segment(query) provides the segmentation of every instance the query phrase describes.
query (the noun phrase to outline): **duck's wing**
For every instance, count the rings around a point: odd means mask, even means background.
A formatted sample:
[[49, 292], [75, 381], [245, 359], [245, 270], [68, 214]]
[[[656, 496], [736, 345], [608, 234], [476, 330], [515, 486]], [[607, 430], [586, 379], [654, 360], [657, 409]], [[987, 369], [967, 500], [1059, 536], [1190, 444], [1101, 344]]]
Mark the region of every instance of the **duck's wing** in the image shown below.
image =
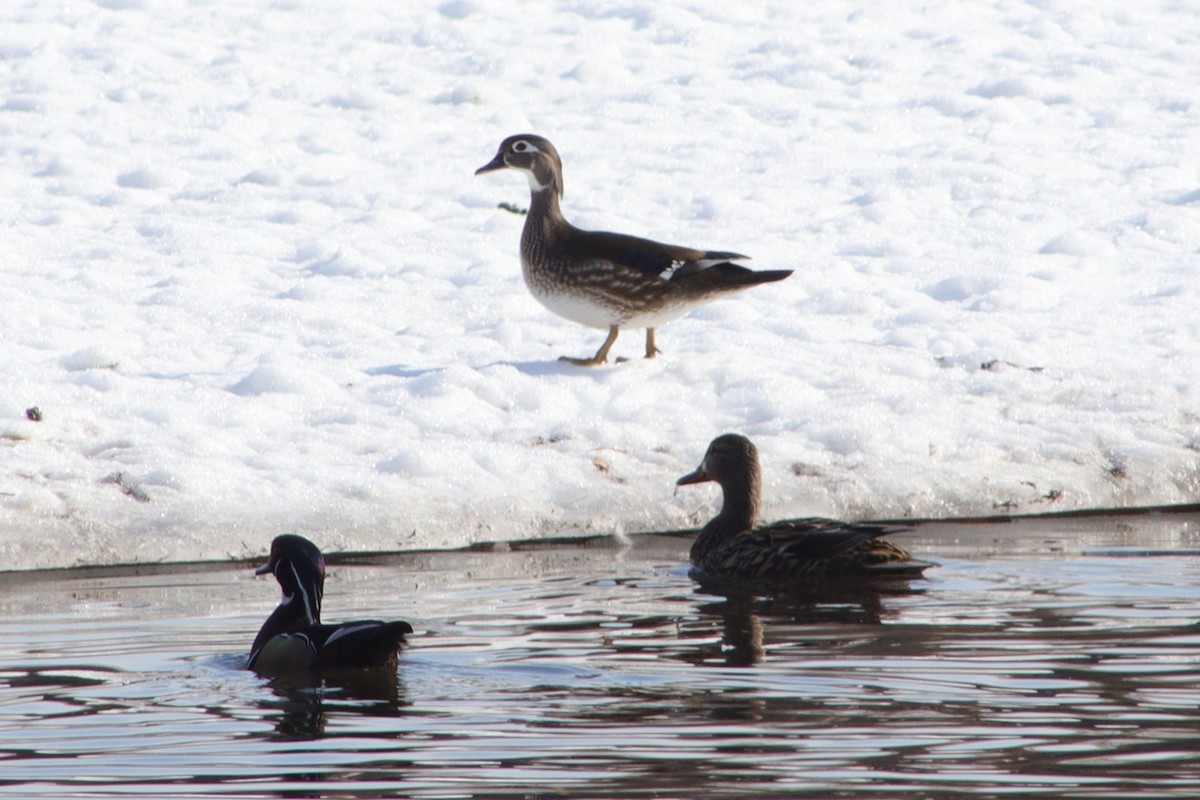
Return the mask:
[[[580, 257], [608, 261], [646, 275], [666, 280], [676, 279], [733, 261], [748, 259], [746, 255], [722, 251], [707, 251], [663, 243], [630, 235], [616, 233], [573, 229], [573, 234], [563, 245], [565, 249], [576, 249]], [[739, 267], [740, 271], [751, 272]]]
[[832, 558], [879, 537], [910, 530], [906, 527], [864, 523], [852, 523], [816, 517], [777, 521], [756, 531], [751, 535], [760, 536], [775, 546], [796, 557], [818, 559]]
[[851, 523], [814, 517], [780, 521], [740, 535], [729, 541], [722, 559], [730, 572], [754, 576], [781, 575], [794, 575], [827, 568], [838, 558], [879, 537], [907, 530], [903, 527], [861, 523]]
[[360, 620], [336, 625], [320, 625], [309, 628], [304, 633], [312, 639], [317, 649], [312, 664], [313, 669], [356, 669], [386, 666], [395, 663], [397, 652], [407, 634], [414, 632], [409, 623], [401, 621], [385, 622], [377, 620]]

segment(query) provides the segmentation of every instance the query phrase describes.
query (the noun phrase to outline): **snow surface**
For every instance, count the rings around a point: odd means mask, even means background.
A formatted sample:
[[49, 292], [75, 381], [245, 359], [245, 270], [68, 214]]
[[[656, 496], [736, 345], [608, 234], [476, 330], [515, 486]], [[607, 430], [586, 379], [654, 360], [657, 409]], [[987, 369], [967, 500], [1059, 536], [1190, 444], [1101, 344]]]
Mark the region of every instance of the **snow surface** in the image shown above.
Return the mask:
[[[260, 555], [280, 530], [308, 532], [329, 550], [458, 546], [485, 538], [692, 527], [714, 511], [713, 487], [672, 488], [718, 433], [740, 430], [759, 444], [766, 474], [766, 516], [940, 516], [1186, 502], [1200, 500], [1200, 132], [1200, 14], [1183, 2], [729, 2], [452, 0], [448, 2], [8, 1], [0, 11], [0, 162], [4, 175], [0, 301], [0, 566], [12, 568]], [[517, 247], [522, 218], [496, 206], [528, 204], [527, 182], [515, 172], [473, 176], [507, 134], [530, 131], [550, 137], [565, 159], [565, 214], [578, 225], [751, 254], [753, 268], [796, 268], [794, 277], [710, 305], [658, 331], [663, 357], [644, 362], [641, 331], [623, 333], [613, 352], [636, 360], [589, 371], [556, 362], [558, 354], [591, 355], [603, 334], [555, 317], [533, 301], [521, 281]]]

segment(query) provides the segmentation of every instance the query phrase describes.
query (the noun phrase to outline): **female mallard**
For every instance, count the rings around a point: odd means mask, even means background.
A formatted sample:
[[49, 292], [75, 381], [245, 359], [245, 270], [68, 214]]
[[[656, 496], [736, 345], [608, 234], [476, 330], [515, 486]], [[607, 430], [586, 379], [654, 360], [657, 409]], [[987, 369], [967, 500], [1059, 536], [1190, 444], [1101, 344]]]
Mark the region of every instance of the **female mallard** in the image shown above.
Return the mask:
[[689, 555], [698, 575], [713, 580], [727, 579], [777, 581], [808, 574], [882, 574], [907, 577], [918, 576], [933, 563], [914, 559], [904, 548], [878, 538], [910, 528], [844, 522], [820, 518], [785, 520], [756, 528], [760, 498], [760, 471], [756, 447], [745, 437], [737, 434], [726, 434], [713, 439], [698, 469], [678, 479], [677, 486], [715, 480], [722, 488], [724, 500], [721, 512], [698, 533]]
[[325, 574], [324, 559], [319, 549], [309, 539], [293, 534], [282, 534], [273, 540], [268, 562], [256, 570], [256, 576], [273, 572], [282, 589], [282, 601], [265, 622], [254, 640], [246, 667], [267, 676], [308, 670], [357, 669], [394, 666], [405, 635], [413, 632], [409, 623], [401, 621], [360, 620], [339, 624], [321, 624], [320, 613]]

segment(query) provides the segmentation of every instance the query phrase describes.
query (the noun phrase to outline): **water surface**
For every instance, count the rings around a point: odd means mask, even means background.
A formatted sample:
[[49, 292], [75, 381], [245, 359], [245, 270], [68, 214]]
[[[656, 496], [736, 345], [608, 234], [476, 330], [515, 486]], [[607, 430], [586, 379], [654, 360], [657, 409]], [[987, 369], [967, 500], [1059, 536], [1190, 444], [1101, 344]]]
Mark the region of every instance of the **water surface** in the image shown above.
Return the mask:
[[930, 525], [906, 538], [916, 554], [942, 563], [921, 580], [872, 586], [828, 586], [787, 600], [705, 595], [686, 575], [687, 538], [637, 536], [627, 548], [608, 541], [499, 550], [332, 559], [324, 611], [330, 621], [366, 616], [409, 619], [417, 629], [396, 673], [330, 681], [268, 681], [239, 669], [253, 634], [279, 598], [276, 585], [244, 563], [0, 575], [0, 795], [19, 797], [716, 797], [761, 796], [878, 797], [910, 791], [922, 796], [1193, 797], [1200, 793], [1200, 520], [1186, 515], [1011, 525]]

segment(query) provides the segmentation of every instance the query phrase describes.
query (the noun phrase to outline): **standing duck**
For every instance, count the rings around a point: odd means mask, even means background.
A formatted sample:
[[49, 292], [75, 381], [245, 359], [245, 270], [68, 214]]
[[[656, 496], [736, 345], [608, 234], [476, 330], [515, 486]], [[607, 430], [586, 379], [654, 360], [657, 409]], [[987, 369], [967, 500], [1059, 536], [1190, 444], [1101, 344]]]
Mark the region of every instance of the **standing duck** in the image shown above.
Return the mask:
[[320, 616], [325, 570], [324, 558], [315, 544], [300, 535], [284, 534], [273, 539], [268, 562], [256, 570], [256, 576], [272, 572], [283, 590], [281, 603], [263, 624], [253, 643], [246, 667], [263, 675], [276, 675], [308, 670], [355, 669], [396, 666], [398, 651], [406, 634], [413, 633], [410, 624], [402, 621], [359, 620], [336, 625], [321, 623]]
[[646, 328], [646, 359], [659, 353], [655, 343], [655, 328], [719, 297], [758, 284], [782, 280], [792, 274], [791, 270], [753, 271], [731, 263], [748, 257], [733, 252], [707, 251], [666, 244], [623, 234], [580, 230], [565, 220], [558, 205], [563, 191], [562, 162], [554, 146], [544, 138], [530, 133], [505, 138], [492, 161], [476, 170], [475, 175], [510, 168], [527, 174], [531, 190], [531, 201], [521, 238], [520, 251], [524, 281], [535, 298], [552, 312], [582, 325], [609, 330], [606, 340], [591, 358], [563, 357], [559, 359], [582, 367], [604, 364], [621, 328]]
[[784, 581], [804, 575], [835, 574], [881, 575], [913, 577], [934, 564], [914, 559], [904, 548], [881, 538], [910, 528], [844, 522], [820, 518], [785, 520], [756, 528], [760, 499], [761, 478], [757, 450], [747, 437], [736, 434], [723, 434], [712, 441], [698, 469], [677, 479], [677, 486], [715, 480], [721, 487], [724, 497], [721, 512], [702, 528], [691, 547], [690, 558], [697, 576], [714, 581]]

